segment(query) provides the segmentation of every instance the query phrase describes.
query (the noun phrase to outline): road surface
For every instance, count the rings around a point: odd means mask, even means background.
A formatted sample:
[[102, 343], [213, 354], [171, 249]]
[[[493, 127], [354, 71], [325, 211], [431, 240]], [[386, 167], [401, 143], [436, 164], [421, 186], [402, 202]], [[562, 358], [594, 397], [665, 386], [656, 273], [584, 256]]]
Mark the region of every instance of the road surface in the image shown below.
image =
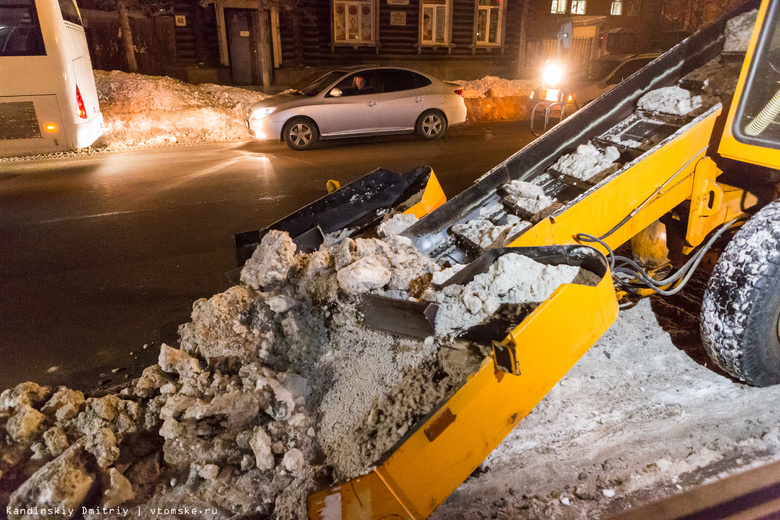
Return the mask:
[[155, 361], [160, 342], [176, 342], [178, 325], [187, 321], [194, 300], [224, 291], [229, 285], [224, 273], [234, 267], [232, 234], [262, 228], [325, 194], [326, 180], [333, 179], [346, 183], [378, 167], [401, 171], [425, 164], [432, 166], [449, 197], [459, 192], [492, 167], [532, 140], [527, 121], [461, 125], [438, 142], [422, 142], [411, 136], [330, 142], [309, 152], [292, 152], [280, 143], [236, 143], [162, 149], [110, 155], [0, 163], [0, 390], [27, 380], [82, 389], [125, 380]]

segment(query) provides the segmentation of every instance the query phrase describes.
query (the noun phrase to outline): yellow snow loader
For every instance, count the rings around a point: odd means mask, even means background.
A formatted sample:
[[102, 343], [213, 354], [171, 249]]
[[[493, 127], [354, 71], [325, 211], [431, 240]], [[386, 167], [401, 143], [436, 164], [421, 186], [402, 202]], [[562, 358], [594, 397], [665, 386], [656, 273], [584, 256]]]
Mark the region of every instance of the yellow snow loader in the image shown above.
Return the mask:
[[[622, 298], [657, 293], [668, 296], [680, 290], [709, 253], [722, 248], [705, 293], [701, 318], [702, 342], [717, 365], [736, 378], [758, 386], [780, 383], [780, 174], [780, 0], [750, 1], [714, 24], [694, 34], [482, 176], [472, 186], [445, 203], [434, 173], [424, 168], [401, 174], [378, 170], [268, 228], [288, 231], [300, 246], [317, 248], [324, 234], [343, 229], [358, 233], [394, 207], [423, 217], [403, 233], [415, 246], [442, 266], [466, 263], [467, 267], [447, 283], [466, 283], [499, 257], [511, 251], [550, 265], [578, 265], [594, 275], [593, 284], [565, 283], [536, 308], [505, 320], [482, 334], [492, 343], [492, 354], [466, 382], [420, 420], [366, 474], [310, 495], [308, 508], [311, 519], [419, 519], [428, 517], [476, 468], [614, 322]], [[366, 325], [395, 333], [426, 337], [436, 309], [410, 302], [370, 296], [364, 310]], [[536, 212], [518, 205], [508, 191], [519, 183], [531, 184], [553, 203]], [[520, 229], [502, 243], [487, 244], [464, 229]], [[260, 240], [265, 230], [236, 236], [240, 265]], [[739, 33], [738, 23], [756, 17], [754, 29]], [[351, 213], [344, 210], [343, 201], [355, 203]]]

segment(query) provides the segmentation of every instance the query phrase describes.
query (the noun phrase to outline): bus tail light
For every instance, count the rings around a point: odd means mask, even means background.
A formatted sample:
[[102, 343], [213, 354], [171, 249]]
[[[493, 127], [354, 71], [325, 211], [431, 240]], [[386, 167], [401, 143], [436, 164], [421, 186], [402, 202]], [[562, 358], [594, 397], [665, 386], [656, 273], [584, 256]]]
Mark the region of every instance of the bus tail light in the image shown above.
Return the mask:
[[88, 117], [86, 108], [81, 94], [77, 85], [76, 88], [76, 104], [77, 112], [80, 118], [85, 119]]
[[461, 89], [456, 89], [455, 91], [454, 89], [454, 93], [459, 96], [463, 97], [463, 90]]

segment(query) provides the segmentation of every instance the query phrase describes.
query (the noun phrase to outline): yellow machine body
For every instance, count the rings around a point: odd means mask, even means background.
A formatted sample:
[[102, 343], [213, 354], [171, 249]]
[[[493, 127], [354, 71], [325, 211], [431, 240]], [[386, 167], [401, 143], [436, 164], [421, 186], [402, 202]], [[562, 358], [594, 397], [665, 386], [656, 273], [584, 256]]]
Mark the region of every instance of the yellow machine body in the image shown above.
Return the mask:
[[721, 140], [718, 151], [722, 156], [751, 164], [755, 164], [771, 168], [777, 168], [780, 163], [780, 150], [745, 143], [736, 138], [733, 131], [739, 104], [738, 101], [742, 99], [746, 93], [746, 83], [750, 69], [755, 66], [757, 45], [769, 8], [773, 5], [773, 0], [762, 0], [761, 5], [737, 85]]
[[[513, 370], [498, 369], [495, 353], [458, 390], [421, 421], [367, 474], [309, 496], [309, 516], [316, 520], [401, 519], [424, 519], [466, 479], [504, 438], [523, 419], [617, 318], [618, 303], [609, 271], [596, 287], [573, 284], [562, 285], [496, 347], [511, 347]], [[564, 208], [537, 223], [511, 243], [509, 247], [576, 244], [578, 232], [600, 237], [613, 249], [625, 243], [666, 214], [688, 201], [688, 225], [685, 238], [687, 251], [699, 245], [712, 230], [759, 203], [756, 197], [742, 189], [717, 182], [721, 171], [707, 154], [720, 137], [720, 153], [727, 157], [770, 167], [780, 166], [780, 150], [747, 145], [735, 139], [731, 132], [735, 107], [743, 93], [745, 77], [770, 0], [764, 0], [722, 137], [714, 130], [723, 106], [717, 104], [672, 136], [580, 196]], [[444, 201], [433, 185], [430, 194], [408, 212], [422, 217]], [[607, 249], [598, 244], [593, 245], [605, 253]]]
[[520, 374], [507, 373], [496, 366], [495, 358], [487, 358], [478, 370], [455, 393], [415, 427], [390, 455], [369, 474], [309, 496], [309, 516], [315, 520], [368, 519], [424, 519], [459, 486], [571, 368], [616, 319], [618, 308], [609, 270], [596, 287], [573, 284], [562, 285], [544, 302], [504, 339], [503, 344], [513, 343]]

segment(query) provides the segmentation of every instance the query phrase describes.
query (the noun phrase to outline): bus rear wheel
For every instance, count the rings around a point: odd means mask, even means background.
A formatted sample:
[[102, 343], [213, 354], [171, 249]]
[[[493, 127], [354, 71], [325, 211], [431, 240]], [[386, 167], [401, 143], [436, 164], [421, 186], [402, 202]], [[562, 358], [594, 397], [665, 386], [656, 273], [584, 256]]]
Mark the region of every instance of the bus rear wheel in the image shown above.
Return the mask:
[[755, 386], [768, 386], [780, 383], [780, 201], [775, 201], [758, 212], [738, 231], [721, 256], [711, 277], [703, 301], [701, 320], [701, 330], [703, 343], [710, 356], [717, 365], [732, 376]]

